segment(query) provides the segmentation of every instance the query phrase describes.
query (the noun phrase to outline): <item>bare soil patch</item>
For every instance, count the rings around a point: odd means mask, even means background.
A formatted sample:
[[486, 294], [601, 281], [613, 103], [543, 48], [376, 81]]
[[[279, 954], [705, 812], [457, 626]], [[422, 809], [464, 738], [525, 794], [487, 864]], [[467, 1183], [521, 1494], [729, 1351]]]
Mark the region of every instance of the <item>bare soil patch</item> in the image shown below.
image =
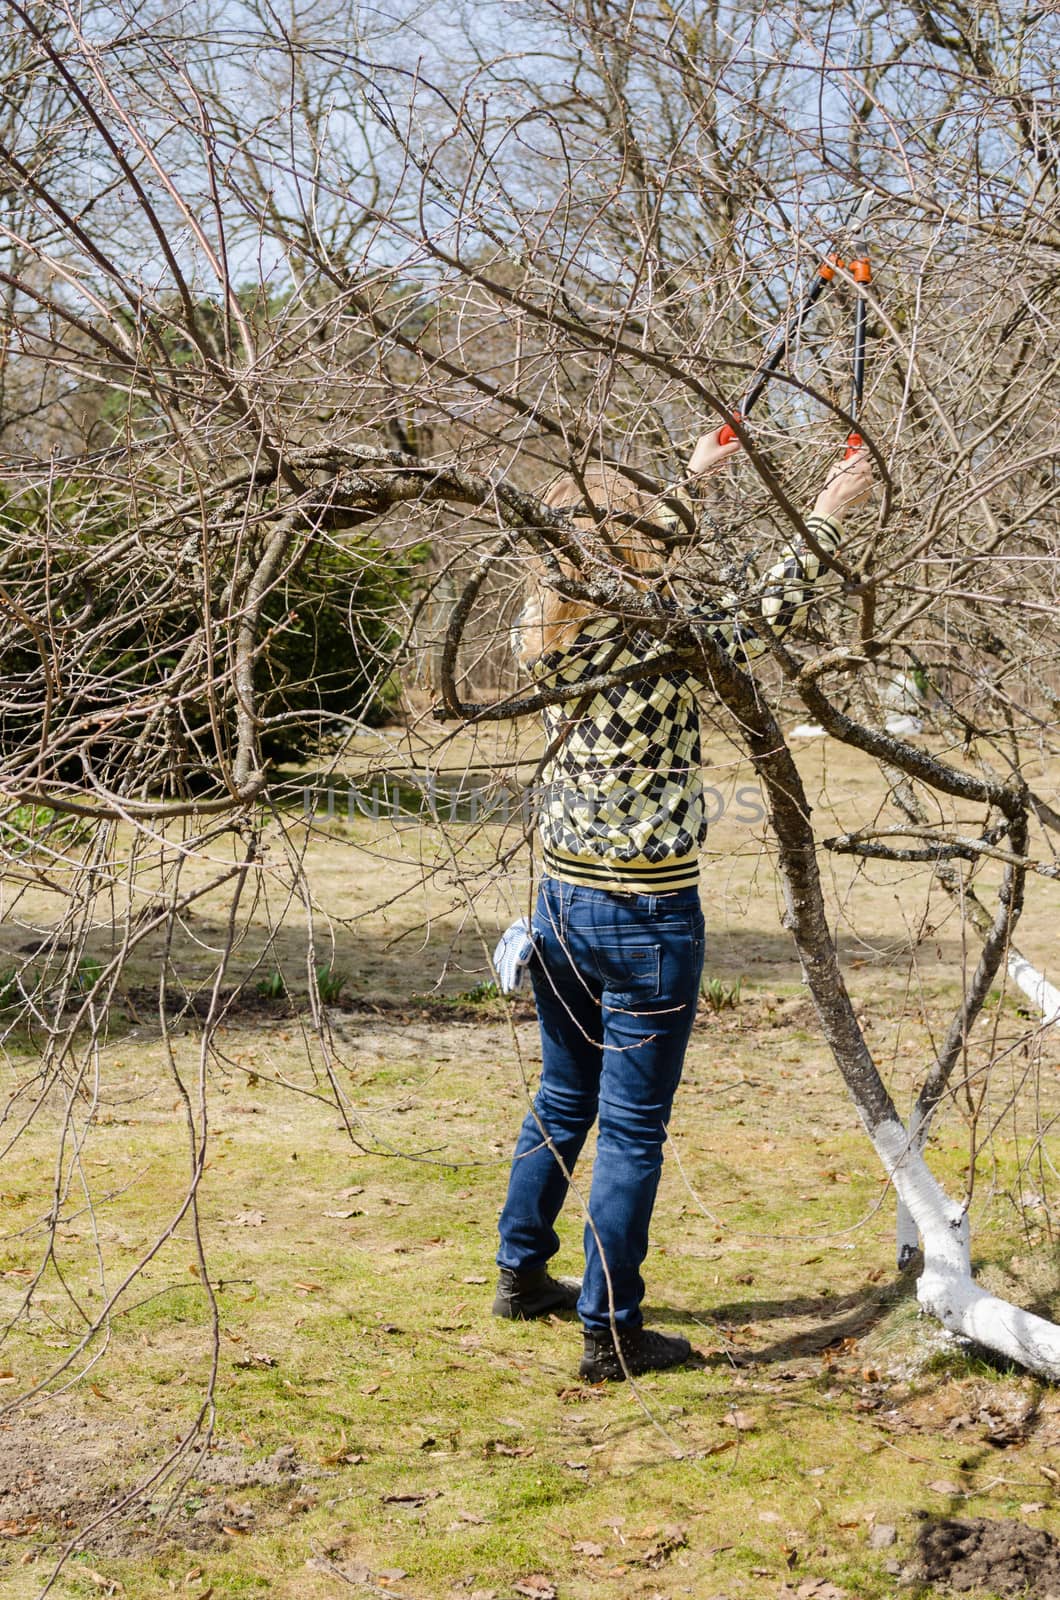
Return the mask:
[[[121, 1506], [132, 1485], [148, 1476], [162, 1454], [157, 1433], [148, 1426], [129, 1422], [105, 1425], [74, 1414], [54, 1416], [27, 1413], [0, 1424], [0, 1535], [12, 1540], [51, 1531], [63, 1538], [77, 1538], [77, 1547], [112, 1556], [141, 1555], [174, 1542], [190, 1550], [207, 1551], [234, 1536], [256, 1531], [278, 1511], [287, 1514], [290, 1497], [303, 1490], [307, 1471], [292, 1445], [283, 1446], [261, 1460], [252, 1461], [239, 1443], [230, 1440], [206, 1451], [197, 1444], [174, 1476]], [[274, 1491], [242, 1503], [232, 1497], [239, 1491]], [[108, 1512], [112, 1513], [94, 1533], [81, 1534]]]
[[[344, 1014], [384, 1018], [395, 1024], [423, 1020], [442, 1023], [500, 1020], [509, 1009], [517, 1021], [532, 1020], [536, 1014], [531, 1000], [525, 996], [508, 1001], [486, 995], [483, 999], [411, 994], [398, 997], [380, 993], [343, 996], [337, 1007], [330, 1008], [333, 1019]], [[173, 1021], [188, 1019], [203, 1020], [212, 1014], [231, 1022], [243, 1019], [255, 1023], [265, 1020], [290, 1020], [310, 1014], [305, 993], [274, 997], [261, 993], [249, 983], [221, 988], [215, 996], [207, 990], [186, 996], [171, 992], [166, 997], [166, 1015]], [[142, 984], [128, 991], [125, 998], [139, 1021], [157, 1014], [158, 990]]]
[[1041, 1600], [1060, 1594], [1060, 1541], [1047, 1532], [1012, 1520], [942, 1518], [929, 1522], [921, 1531], [917, 1541], [918, 1561], [916, 1577], [961, 1592], [983, 1589], [1001, 1595], [1018, 1595]]

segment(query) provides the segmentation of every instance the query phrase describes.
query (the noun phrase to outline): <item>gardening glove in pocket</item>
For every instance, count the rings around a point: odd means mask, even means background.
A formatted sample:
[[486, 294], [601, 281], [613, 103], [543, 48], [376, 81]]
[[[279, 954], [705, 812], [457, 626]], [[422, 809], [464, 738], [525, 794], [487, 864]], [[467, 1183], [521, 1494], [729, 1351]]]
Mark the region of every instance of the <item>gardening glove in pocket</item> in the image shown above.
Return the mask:
[[506, 995], [515, 994], [522, 987], [527, 969], [534, 953], [534, 946], [526, 917], [522, 916], [510, 925], [502, 935], [494, 951], [493, 960], [501, 992]]

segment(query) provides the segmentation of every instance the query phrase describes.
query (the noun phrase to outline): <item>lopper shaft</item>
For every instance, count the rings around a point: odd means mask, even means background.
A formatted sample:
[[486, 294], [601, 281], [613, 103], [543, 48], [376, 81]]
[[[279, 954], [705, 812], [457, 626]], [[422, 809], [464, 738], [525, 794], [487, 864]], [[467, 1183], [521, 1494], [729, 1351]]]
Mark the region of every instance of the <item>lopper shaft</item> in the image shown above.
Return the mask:
[[[829, 256], [818, 268], [814, 278], [795, 310], [786, 320], [780, 335], [757, 369], [747, 392], [733, 416], [733, 420], [739, 422], [746, 418], [767, 385], [770, 378], [784, 359], [805, 318], [828, 284], [833, 280], [836, 268], [848, 265], [836, 256]], [[858, 229], [865, 221], [873, 200], [872, 191], [866, 191], [848, 218], [844, 227]], [[726, 423], [719, 431], [719, 443], [726, 444], [733, 442], [736, 436], [732, 427]], [[869, 281], [871, 277], [859, 278], [855, 270], [863, 265], [868, 271], [868, 264], [866, 260], [848, 264], [856, 282]], [[859, 295], [859, 306], [864, 305]]]
[[[867, 302], [863, 290], [872, 280], [869, 258], [860, 258], [849, 263], [849, 270], [859, 290], [855, 306], [854, 345], [851, 404], [850, 413], [855, 422], [859, 420], [864, 388], [865, 361], [867, 330]], [[848, 459], [861, 447], [863, 440], [859, 432], [855, 428], [848, 436], [845, 455]]]

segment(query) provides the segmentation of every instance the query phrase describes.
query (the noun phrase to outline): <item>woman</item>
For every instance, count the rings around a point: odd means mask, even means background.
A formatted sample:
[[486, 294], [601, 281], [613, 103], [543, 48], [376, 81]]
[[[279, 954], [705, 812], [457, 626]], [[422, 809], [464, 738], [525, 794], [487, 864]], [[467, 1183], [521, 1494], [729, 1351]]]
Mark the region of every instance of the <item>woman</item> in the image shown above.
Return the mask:
[[[704, 951], [704, 927], [698, 894], [698, 849], [705, 835], [697, 695], [705, 691], [684, 673], [650, 668], [667, 649], [665, 640], [635, 624], [564, 598], [537, 579], [520, 623], [523, 660], [541, 686], [570, 688], [570, 697], [543, 712], [549, 751], [539, 818], [544, 871], [533, 921], [533, 980], [543, 1055], [540, 1089], [519, 1135], [500, 1227], [500, 1281], [493, 1310], [502, 1317], [533, 1317], [576, 1307], [585, 1329], [581, 1376], [591, 1383], [676, 1366], [690, 1355], [689, 1341], [643, 1328], [641, 1274], [670, 1113], [695, 1013]], [[729, 597], [718, 609], [697, 613], [698, 623], [741, 665], [764, 652], [763, 624], [779, 636], [802, 619], [823, 566], [811, 550], [795, 544], [771, 570], [753, 613]], [[645, 499], [611, 472], [597, 472], [584, 486], [610, 523], [576, 519], [641, 590], [665, 584], [665, 553], [630, 527], [631, 518], [663, 520]], [[585, 1234], [585, 1275], [579, 1291], [546, 1271], [559, 1243], [554, 1226], [583, 1143], [596, 1119], [599, 1127]], [[872, 473], [861, 450], [832, 469], [806, 524], [822, 552], [834, 552], [842, 535], [837, 515], [869, 494]], [[699, 439], [689, 466], [693, 478], [716, 472], [740, 448], [713, 433]], [[595, 693], [578, 684], [640, 664], [645, 675]], [[554, 507], [584, 501], [572, 479], [555, 483], [546, 498]]]

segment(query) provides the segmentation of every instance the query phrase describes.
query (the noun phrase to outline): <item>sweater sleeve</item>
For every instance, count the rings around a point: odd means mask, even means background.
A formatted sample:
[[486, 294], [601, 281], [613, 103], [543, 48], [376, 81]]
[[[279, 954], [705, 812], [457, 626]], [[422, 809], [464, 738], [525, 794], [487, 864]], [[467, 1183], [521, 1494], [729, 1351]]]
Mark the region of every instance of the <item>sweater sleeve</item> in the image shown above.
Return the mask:
[[827, 559], [840, 547], [842, 525], [834, 518], [811, 514], [806, 520], [807, 528], [826, 557], [825, 561], [800, 541], [788, 545], [777, 562], [769, 569], [759, 588], [739, 597], [731, 590], [712, 605], [696, 607], [690, 619], [738, 664], [745, 665], [768, 651], [767, 629], [778, 640], [804, 622], [820, 580], [830, 565]]
[[[824, 559], [798, 539], [784, 547], [779, 558], [756, 584], [752, 568], [749, 581], [740, 594], [730, 589], [712, 603], [689, 607], [674, 607], [674, 616], [691, 623], [695, 632], [708, 638], [739, 665], [745, 666], [768, 652], [770, 632], [776, 640], [804, 623], [822, 578], [830, 569], [830, 557], [841, 547], [843, 529], [836, 518], [810, 513], [805, 523]], [[534, 651], [530, 662], [523, 642], [527, 632], [541, 631], [540, 607], [527, 606], [512, 629], [512, 646], [518, 658], [530, 666], [533, 676], [540, 677], [548, 657]], [[667, 507], [654, 511], [655, 522], [665, 527], [677, 523], [677, 514]], [[688, 500], [683, 486], [671, 491], [670, 497]], [[703, 521], [705, 513], [697, 506], [694, 514]], [[591, 622], [584, 631], [588, 635], [594, 631]]]

